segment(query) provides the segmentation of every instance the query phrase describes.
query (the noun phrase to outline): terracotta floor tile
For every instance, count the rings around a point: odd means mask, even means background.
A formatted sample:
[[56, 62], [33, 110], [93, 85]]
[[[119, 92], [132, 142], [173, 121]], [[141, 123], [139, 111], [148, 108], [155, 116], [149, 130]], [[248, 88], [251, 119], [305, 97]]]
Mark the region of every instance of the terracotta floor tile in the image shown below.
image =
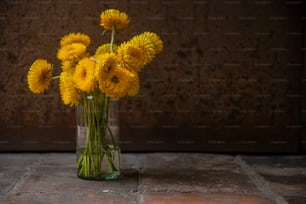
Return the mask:
[[70, 193], [64, 192], [66, 193], [20, 193], [16, 195], [13, 195], [5, 197], [0, 197], [0, 203], [11, 204], [32, 204], [30, 203], [39, 204], [56, 204], [54, 203], [63, 204], [99, 204], [103, 203], [110, 204], [130, 204], [137, 203], [137, 197], [134, 195], [122, 195], [100, 194], [94, 192], [92, 193], [82, 193], [82, 191], [78, 192]]
[[207, 194], [209, 195], [201, 194], [144, 194], [143, 199], [145, 204], [186, 204], [190, 203], [195, 204], [204, 204], [202, 203], [209, 204], [272, 204], [272, 202], [264, 198], [259, 197], [252, 195], [236, 195], [214, 194]]

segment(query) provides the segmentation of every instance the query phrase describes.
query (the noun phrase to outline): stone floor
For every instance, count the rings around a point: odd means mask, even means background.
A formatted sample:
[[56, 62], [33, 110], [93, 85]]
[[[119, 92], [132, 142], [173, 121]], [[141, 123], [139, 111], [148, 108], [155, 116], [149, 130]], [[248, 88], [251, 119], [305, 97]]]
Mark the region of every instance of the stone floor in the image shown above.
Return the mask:
[[142, 154], [122, 153], [122, 174], [119, 179], [112, 181], [88, 181], [77, 178], [75, 168], [75, 155], [71, 153], [60, 153], [26, 154], [1, 153], [0, 158], [0, 203], [9, 203], [26, 204], [30, 203], [45, 204], [58, 203], [63, 204], [78, 203], [105, 203], [109, 204], [126, 203], [183, 204], [189, 203], [222, 204], [262, 204], [279, 203], [306, 204], [306, 155], [290, 156], [259, 156], [188, 153], [148, 153]]

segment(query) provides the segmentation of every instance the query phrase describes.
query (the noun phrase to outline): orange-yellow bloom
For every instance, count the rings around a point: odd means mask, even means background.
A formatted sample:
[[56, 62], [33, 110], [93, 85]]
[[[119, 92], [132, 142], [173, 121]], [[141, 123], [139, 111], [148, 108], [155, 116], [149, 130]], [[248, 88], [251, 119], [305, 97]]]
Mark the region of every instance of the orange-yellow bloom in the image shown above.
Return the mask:
[[94, 75], [95, 71], [95, 67], [96, 63], [92, 60], [88, 58], [83, 58], [77, 65], [73, 76], [73, 80], [76, 85], [76, 87], [83, 91], [90, 93], [95, 87], [95, 79]]
[[127, 95], [133, 75], [133, 74], [126, 69], [119, 67], [117, 69], [116, 67], [114, 74], [112, 78], [108, 80], [103, 83], [101, 83], [99, 87], [103, 93], [104, 92], [108, 97], [113, 98], [120, 98]]
[[75, 70], [75, 63], [71, 61], [63, 61], [61, 65], [61, 67], [63, 71], [68, 73], [73, 74]]
[[[108, 53], [112, 52], [110, 50], [110, 43], [106, 43], [108, 44], [104, 44], [100, 46], [96, 49], [95, 56], [107, 53]], [[112, 47], [113, 52], [116, 52], [117, 48], [117, 45], [113, 44]]]
[[112, 30], [113, 28], [118, 31], [127, 27], [129, 23], [129, 19], [127, 14], [124, 12], [120, 12], [119, 10], [113, 9], [109, 9], [101, 13], [100, 17], [101, 21], [101, 26], [106, 30]]
[[65, 105], [73, 106], [77, 106], [80, 102], [81, 100], [81, 93], [79, 89], [77, 89], [72, 79], [72, 75], [66, 72], [62, 72], [60, 76], [59, 85], [61, 97], [62, 100]]
[[50, 82], [52, 79], [52, 69], [53, 69], [51, 64], [46, 61], [48, 60], [42, 59], [38, 59], [34, 61], [34, 62], [31, 66], [28, 73], [27, 78], [29, 89], [34, 93], [42, 93], [49, 88]]
[[122, 43], [118, 49], [117, 51], [118, 57], [119, 60], [122, 65], [131, 71], [139, 71], [143, 68], [145, 61], [146, 58], [145, 53], [140, 47], [135, 45], [131, 43]]
[[62, 37], [60, 43], [61, 47], [63, 47], [70, 44], [75, 43], [81, 43], [85, 45], [87, 47], [90, 43], [90, 37], [87, 35], [80, 33], [71, 33], [69, 34], [68, 34]]
[[130, 20], [128, 15], [124, 12], [114, 9], [108, 9], [100, 13], [100, 25], [104, 28], [104, 32], [111, 31], [111, 36], [110, 43], [100, 45], [95, 51], [94, 55], [90, 55], [88, 50], [91, 40], [89, 36], [80, 32], [76, 33], [70, 33], [63, 36], [60, 41], [60, 48], [58, 49], [56, 57], [60, 60], [62, 71], [59, 77], [52, 77], [52, 65], [43, 59], [36, 60], [31, 66], [28, 72], [27, 81], [30, 91], [34, 93], [42, 93], [49, 88], [52, 79], [59, 78], [59, 86], [61, 98], [65, 105], [76, 106], [84, 101], [87, 95], [100, 95], [104, 101], [104, 97], [117, 98], [136, 95], [140, 89], [140, 81], [139, 72], [143, 69], [145, 65], [151, 62], [157, 54], [163, 50], [163, 42], [158, 34], [151, 32], [146, 32], [133, 36], [130, 40], [117, 45], [114, 44], [115, 40], [116, 32], [126, 28], [129, 24]]
[[138, 94], [140, 87], [140, 83], [139, 74], [137, 72], [133, 72], [133, 75], [131, 75], [131, 78], [129, 87], [127, 91], [128, 95], [130, 96], [134, 96]]
[[116, 55], [113, 53], [104, 53], [106, 54], [98, 55], [96, 58], [97, 61], [95, 74], [97, 81], [98, 79], [99, 84], [104, 82], [105, 81], [110, 79], [113, 75], [115, 70], [118, 65], [118, 61]]
[[144, 32], [142, 35], [146, 38], [150, 39], [150, 40], [154, 46], [155, 50], [156, 55], [157, 54], [160, 53], [163, 49], [163, 42], [157, 34], [152, 32]]
[[147, 64], [152, 61], [153, 58], [155, 57], [156, 53], [155, 45], [153, 43], [149, 37], [148, 39], [148, 36], [141, 34], [133, 37], [129, 42], [130, 43], [134, 46], [137, 47], [142, 50], [145, 57], [144, 58], [144, 64]]
[[57, 56], [58, 59], [64, 61], [77, 61], [81, 59], [87, 55], [86, 50], [86, 46], [82, 43], [74, 43], [66, 45], [65, 46], [60, 48], [58, 51]]

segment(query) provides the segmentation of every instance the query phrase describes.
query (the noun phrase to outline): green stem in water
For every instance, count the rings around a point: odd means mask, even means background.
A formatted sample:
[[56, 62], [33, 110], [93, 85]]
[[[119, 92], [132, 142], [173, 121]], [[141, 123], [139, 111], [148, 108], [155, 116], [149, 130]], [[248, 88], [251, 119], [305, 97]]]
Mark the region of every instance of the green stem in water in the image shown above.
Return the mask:
[[116, 142], [113, 135], [111, 130], [109, 126], [107, 124], [107, 129], [111, 137], [112, 142], [114, 146], [117, 146]]
[[[109, 102], [109, 98], [105, 94], [101, 94], [98, 89], [93, 91], [90, 95], [84, 94], [83, 96], [84, 98], [82, 114], [85, 127], [87, 131], [85, 148], [81, 154], [79, 159], [77, 163], [78, 167], [78, 172], [79, 176], [84, 177], [92, 178], [101, 176], [100, 175], [101, 166], [104, 159], [108, 164], [109, 173], [110, 172], [118, 171], [118, 167], [116, 165], [113, 160], [112, 151], [117, 148], [112, 132], [108, 125]], [[107, 135], [108, 132], [111, 140], [111, 144], [108, 144]]]

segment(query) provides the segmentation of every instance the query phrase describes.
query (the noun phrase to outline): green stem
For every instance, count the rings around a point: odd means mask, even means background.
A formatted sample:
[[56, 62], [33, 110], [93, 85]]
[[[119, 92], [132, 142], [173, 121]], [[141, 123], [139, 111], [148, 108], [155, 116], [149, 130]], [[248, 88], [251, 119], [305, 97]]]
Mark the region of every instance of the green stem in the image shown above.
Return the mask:
[[107, 124], [107, 129], [111, 137], [112, 143], [114, 146], [117, 146], [116, 142], [113, 135], [111, 130], [109, 126]]
[[[84, 177], [99, 177], [101, 172], [101, 166], [104, 159], [107, 162], [109, 171], [110, 173], [118, 170], [113, 160], [112, 154], [112, 150], [116, 149], [116, 145], [114, 137], [108, 124], [109, 108], [109, 98], [104, 94], [99, 91], [99, 89], [96, 89], [89, 95], [84, 94], [83, 99], [84, 99], [83, 103], [82, 118], [87, 131], [86, 136], [86, 142], [85, 147], [77, 163], [78, 171], [79, 176]], [[106, 137], [108, 132], [111, 140], [111, 146]]]
[[111, 36], [110, 47], [110, 52], [113, 52], [113, 46], [115, 35], [115, 28], [113, 25], [112, 30]]

